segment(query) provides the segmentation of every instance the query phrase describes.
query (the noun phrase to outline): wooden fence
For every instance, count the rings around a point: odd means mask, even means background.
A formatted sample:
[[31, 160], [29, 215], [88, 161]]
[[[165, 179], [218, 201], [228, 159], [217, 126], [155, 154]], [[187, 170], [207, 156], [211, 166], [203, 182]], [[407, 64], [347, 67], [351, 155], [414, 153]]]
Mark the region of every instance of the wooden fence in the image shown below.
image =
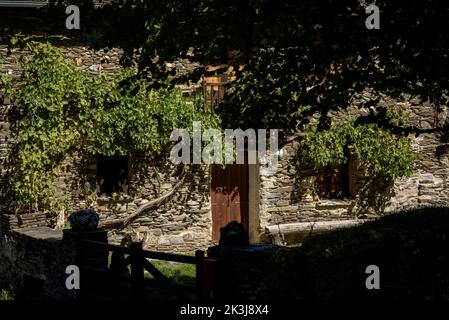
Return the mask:
[[[205, 259], [203, 251], [196, 251], [194, 256], [143, 250], [141, 242], [131, 243], [130, 248], [111, 244], [89, 240], [80, 240], [77, 252], [77, 258], [81, 273], [81, 283], [80, 298], [85, 300], [106, 298], [106, 292], [113, 290], [123, 297], [128, 293], [132, 299], [140, 300], [145, 299], [146, 287], [167, 289], [177, 294], [192, 294], [200, 301], [204, 299], [204, 273]], [[196, 285], [191, 285], [175, 283], [155, 267], [149, 259], [169, 261], [196, 265]], [[152, 278], [145, 277], [145, 270], [150, 274]]]

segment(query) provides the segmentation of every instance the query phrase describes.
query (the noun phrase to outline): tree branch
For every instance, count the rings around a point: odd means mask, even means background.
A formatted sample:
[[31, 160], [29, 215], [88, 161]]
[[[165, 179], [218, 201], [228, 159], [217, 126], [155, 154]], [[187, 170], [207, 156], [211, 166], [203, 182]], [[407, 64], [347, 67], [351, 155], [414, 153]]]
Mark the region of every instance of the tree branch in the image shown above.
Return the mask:
[[185, 177], [184, 169], [183, 167], [183, 171], [181, 175], [181, 178], [172, 189], [163, 195], [149, 202], [144, 204], [137, 208], [135, 212], [128, 216], [124, 218], [100, 222], [99, 227], [107, 229], [117, 227], [126, 227], [129, 223], [135, 219], [144, 211], [151, 208], [158, 207], [161, 205], [166, 203], [179, 189], [182, 185]]

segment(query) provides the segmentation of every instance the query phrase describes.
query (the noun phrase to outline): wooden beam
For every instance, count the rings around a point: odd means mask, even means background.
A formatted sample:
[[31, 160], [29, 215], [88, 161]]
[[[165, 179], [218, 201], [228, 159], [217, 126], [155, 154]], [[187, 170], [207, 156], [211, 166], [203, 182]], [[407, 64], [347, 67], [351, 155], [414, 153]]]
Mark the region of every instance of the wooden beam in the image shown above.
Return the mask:
[[338, 229], [352, 227], [369, 220], [363, 219], [353, 219], [349, 220], [320, 221], [310, 222], [304, 222], [273, 225], [266, 226], [266, 230], [273, 240], [274, 244], [283, 245], [292, 243], [300, 242], [309, 236], [313, 234], [326, 232]]

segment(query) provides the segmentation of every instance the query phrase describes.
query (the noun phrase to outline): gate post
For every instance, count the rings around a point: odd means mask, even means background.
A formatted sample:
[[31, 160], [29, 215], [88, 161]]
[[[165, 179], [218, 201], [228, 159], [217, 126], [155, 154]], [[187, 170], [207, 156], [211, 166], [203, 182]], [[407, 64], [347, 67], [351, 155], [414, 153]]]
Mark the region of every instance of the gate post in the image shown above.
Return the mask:
[[196, 264], [196, 277], [197, 295], [198, 301], [203, 301], [204, 299], [204, 251], [198, 250], [196, 252], [195, 250]]
[[90, 248], [81, 241], [86, 240], [90, 240], [99, 242], [108, 243], [107, 232], [103, 230], [79, 231], [71, 229], [65, 229], [63, 232], [63, 240], [64, 244], [69, 250], [73, 252], [72, 263], [73, 264], [79, 267], [81, 273], [80, 282], [80, 289], [78, 293], [78, 298], [82, 300], [86, 299], [90, 291], [96, 286], [95, 279], [90, 276], [88, 271], [83, 267], [88, 266], [103, 269], [107, 268], [108, 262], [108, 252], [102, 249], [94, 248], [96, 247]]
[[131, 268], [131, 275], [132, 287], [133, 295], [136, 300], [143, 300], [145, 287], [144, 286], [144, 269], [143, 258], [144, 260], [142, 244], [141, 242], [132, 242], [130, 246]]
[[204, 259], [204, 282], [203, 286], [204, 292], [204, 299], [207, 301], [212, 301], [216, 299], [217, 284], [217, 279], [219, 272], [218, 270], [219, 258], [208, 257]]

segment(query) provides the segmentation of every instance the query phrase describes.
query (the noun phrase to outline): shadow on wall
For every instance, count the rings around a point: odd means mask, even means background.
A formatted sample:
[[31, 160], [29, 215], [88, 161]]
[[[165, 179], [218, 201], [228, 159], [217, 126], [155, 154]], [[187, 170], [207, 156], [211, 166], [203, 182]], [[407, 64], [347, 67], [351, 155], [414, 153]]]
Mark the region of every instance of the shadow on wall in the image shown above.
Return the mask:
[[390, 199], [394, 196], [394, 189], [393, 187], [394, 183], [393, 179], [377, 176], [365, 176], [360, 178], [360, 184], [358, 188], [351, 193], [351, 196], [354, 200], [354, 205], [350, 207], [349, 212], [358, 218], [364, 219], [365, 218], [371, 218], [375, 216], [383, 215], [389, 204]]
[[[441, 131], [440, 140], [442, 144], [442, 145], [437, 146], [436, 149], [435, 155], [439, 160], [443, 157], [448, 157], [449, 151], [449, 144], [448, 146], [449, 140], [449, 131], [447, 130], [442, 132]], [[449, 125], [449, 110], [445, 110], [446, 114], [445, 116], [444, 123], [445, 126]]]
[[[375, 217], [383, 214], [388, 206], [390, 199], [395, 195], [394, 190], [394, 180], [390, 178], [377, 175], [375, 176], [371, 175], [362, 168], [358, 166], [356, 161], [352, 159], [349, 160], [347, 177], [342, 178], [347, 179], [348, 191], [349, 196], [342, 199], [334, 199], [337, 200], [346, 200], [352, 202], [348, 209], [348, 215], [363, 219]], [[308, 198], [316, 202], [318, 198], [315, 179], [318, 173], [312, 164], [311, 160], [306, 158], [300, 149], [298, 155], [293, 158], [295, 165], [294, 187], [290, 195], [290, 201], [295, 204], [299, 204]]]

